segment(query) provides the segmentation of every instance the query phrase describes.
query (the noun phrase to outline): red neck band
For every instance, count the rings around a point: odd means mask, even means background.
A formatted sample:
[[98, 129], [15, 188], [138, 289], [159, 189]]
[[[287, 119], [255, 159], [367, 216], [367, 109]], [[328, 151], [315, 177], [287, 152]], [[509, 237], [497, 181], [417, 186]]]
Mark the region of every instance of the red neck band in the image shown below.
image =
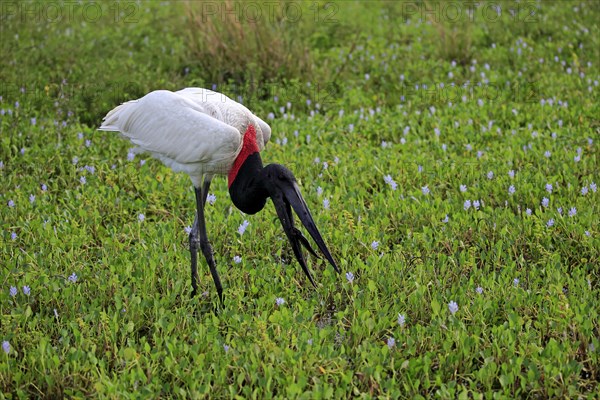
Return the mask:
[[231, 169], [228, 174], [228, 187], [230, 187], [235, 179], [241, 167], [249, 156], [260, 151], [256, 141], [256, 132], [254, 126], [250, 124], [247, 129], [243, 137], [242, 149], [236, 158]]

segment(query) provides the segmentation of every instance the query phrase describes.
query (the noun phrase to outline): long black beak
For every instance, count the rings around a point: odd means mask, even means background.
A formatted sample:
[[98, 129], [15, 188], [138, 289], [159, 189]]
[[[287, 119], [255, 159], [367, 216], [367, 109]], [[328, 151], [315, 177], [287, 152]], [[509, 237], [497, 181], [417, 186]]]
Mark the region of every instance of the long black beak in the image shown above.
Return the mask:
[[294, 225], [293, 216], [291, 209], [293, 209], [321, 252], [333, 267], [338, 274], [340, 271], [327, 247], [301, 194], [298, 186], [291, 172], [284, 167], [276, 164], [272, 164], [267, 167], [277, 167], [279, 168], [272, 168], [269, 178], [270, 184], [269, 192], [284, 230], [291, 244], [294, 253], [304, 272], [315, 287], [316, 285], [307, 266], [301, 247], [302, 244], [312, 255], [320, 257], [313, 249], [308, 241]]

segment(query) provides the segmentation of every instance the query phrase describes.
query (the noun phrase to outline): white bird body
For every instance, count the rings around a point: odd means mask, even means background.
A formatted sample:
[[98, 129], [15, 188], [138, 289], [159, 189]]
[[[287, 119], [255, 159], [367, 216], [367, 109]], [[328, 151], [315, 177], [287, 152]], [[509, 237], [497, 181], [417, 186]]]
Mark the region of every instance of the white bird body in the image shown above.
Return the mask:
[[254, 127], [256, 134], [256, 143], [261, 151], [271, 137], [271, 129], [266, 123], [241, 104], [220, 93], [200, 88], [187, 88], [176, 92], [165, 90], [154, 91], [139, 99], [123, 103], [108, 113], [99, 129], [105, 131], [117, 131], [130, 140], [140, 150], [148, 152], [175, 171], [188, 173], [194, 186], [199, 187], [204, 175], [227, 174], [241, 150], [244, 135], [250, 124]]

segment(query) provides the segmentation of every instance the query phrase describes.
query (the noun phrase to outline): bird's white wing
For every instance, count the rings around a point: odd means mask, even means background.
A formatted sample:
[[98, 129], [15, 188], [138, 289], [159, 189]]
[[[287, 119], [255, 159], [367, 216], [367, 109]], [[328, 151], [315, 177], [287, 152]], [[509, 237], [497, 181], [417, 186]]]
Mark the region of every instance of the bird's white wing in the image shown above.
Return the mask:
[[174, 169], [190, 172], [186, 165], [195, 165], [199, 173], [210, 172], [225, 173], [241, 149], [242, 135], [239, 130], [207, 114], [204, 109], [181, 95], [165, 90], [158, 90], [150, 93], [138, 100], [126, 102], [109, 112], [104, 119], [100, 130], [120, 132], [143, 150], [150, 152]]
[[228, 124], [237, 128], [240, 132], [244, 133], [250, 123], [256, 128], [258, 149], [262, 151], [271, 136], [271, 129], [269, 125], [251, 112], [248, 108], [225, 95], [208, 89], [194, 87], [190, 87], [175, 92], [190, 100], [203, 109], [207, 113], [216, 118]]

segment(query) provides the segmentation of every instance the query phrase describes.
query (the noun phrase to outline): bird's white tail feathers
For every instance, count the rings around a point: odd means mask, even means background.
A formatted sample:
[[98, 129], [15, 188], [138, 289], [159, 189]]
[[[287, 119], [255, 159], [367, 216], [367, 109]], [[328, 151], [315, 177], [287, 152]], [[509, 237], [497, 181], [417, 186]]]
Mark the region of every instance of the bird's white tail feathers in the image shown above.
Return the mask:
[[97, 130], [104, 131], [110, 131], [121, 132], [123, 127], [122, 126], [123, 120], [119, 121], [120, 117], [124, 117], [124, 116], [129, 114], [129, 109], [133, 103], [137, 103], [137, 100], [133, 100], [124, 103], [118, 106], [113, 109], [104, 117], [102, 125]]

